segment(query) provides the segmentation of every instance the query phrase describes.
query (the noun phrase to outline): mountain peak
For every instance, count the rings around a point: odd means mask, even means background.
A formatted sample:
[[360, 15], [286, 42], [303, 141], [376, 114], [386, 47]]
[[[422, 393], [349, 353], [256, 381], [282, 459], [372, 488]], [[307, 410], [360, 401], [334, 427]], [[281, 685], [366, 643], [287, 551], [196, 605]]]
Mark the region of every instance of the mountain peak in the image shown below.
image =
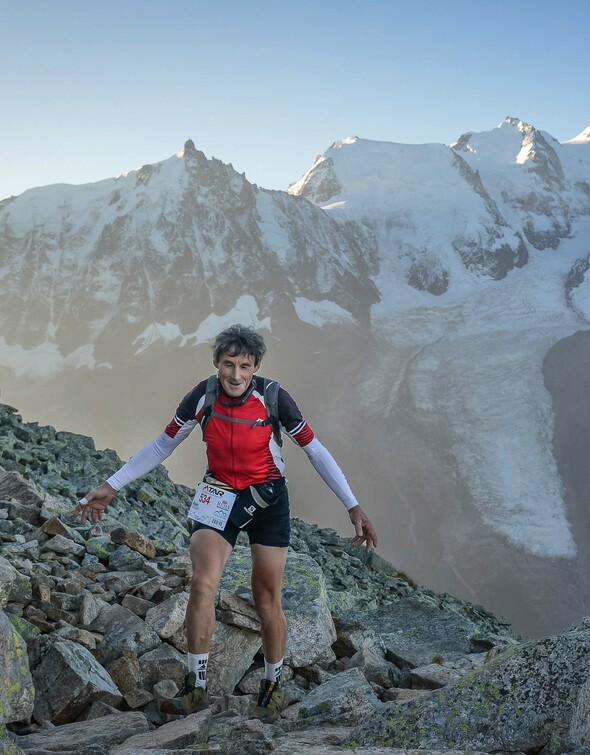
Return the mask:
[[492, 130], [478, 133], [470, 131], [464, 133], [454, 142], [449, 145], [454, 151], [473, 152], [481, 150], [482, 144], [482, 138], [487, 142], [493, 140], [498, 144], [498, 139], [503, 143], [507, 141], [511, 142], [515, 141], [519, 145], [520, 145], [524, 135], [530, 137], [537, 132], [534, 127], [517, 117], [508, 116]]
[[500, 124], [500, 126], [505, 125], [515, 126], [517, 127], [522, 123], [521, 119], [517, 117], [507, 116], [504, 120], [502, 124]]
[[567, 144], [583, 144], [590, 143], [590, 126], [588, 126], [576, 136], [571, 139], [563, 143]]
[[342, 139], [337, 140], [331, 145], [329, 149], [339, 149], [346, 145], [351, 145], [360, 140], [358, 136], [350, 136]]
[[197, 154], [197, 150], [193, 141], [189, 138], [185, 143], [183, 149], [180, 154], [181, 157], [196, 156]]
[[537, 133], [537, 129], [532, 125], [524, 121], [517, 117], [507, 116], [504, 121], [500, 124], [498, 128], [509, 127], [515, 128], [523, 134], [526, 135], [532, 135]]

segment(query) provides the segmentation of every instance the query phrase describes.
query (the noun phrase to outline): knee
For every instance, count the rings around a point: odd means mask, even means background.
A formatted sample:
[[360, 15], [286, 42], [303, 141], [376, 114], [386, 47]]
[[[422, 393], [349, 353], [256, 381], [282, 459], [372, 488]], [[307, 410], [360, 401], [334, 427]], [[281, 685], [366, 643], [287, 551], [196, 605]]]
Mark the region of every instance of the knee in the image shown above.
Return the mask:
[[254, 606], [257, 614], [262, 622], [273, 617], [282, 612], [280, 592], [277, 596], [271, 592], [265, 591], [257, 594], [255, 592], [253, 595]]
[[190, 585], [190, 600], [195, 601], [208, 600], [213, 601], [217, 592], [218, 584], [218, 580], [212, 578], [205, 574], [193, 574]]

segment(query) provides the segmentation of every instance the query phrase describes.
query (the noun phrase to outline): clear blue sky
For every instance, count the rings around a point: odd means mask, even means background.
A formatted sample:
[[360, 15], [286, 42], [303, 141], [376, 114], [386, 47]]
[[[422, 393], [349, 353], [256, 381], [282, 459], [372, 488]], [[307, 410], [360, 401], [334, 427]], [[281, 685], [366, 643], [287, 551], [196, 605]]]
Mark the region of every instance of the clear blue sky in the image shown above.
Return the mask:
[[462, 132], [490, 130], [508, 115], [521, 118], [561, 140], [573, 137], [590, 124], [590, 87], [588, 83], [588, 52], [590, 48], [590, 2], [579, 0], [567, 3], [538, 0], [340, 0], [248, 0], [2, 0], [0, 62], [0, 199], [40, 184], [93, 182], [171, 156], [190, 137], [204, 153], [230, 163], [259, 186], [279, 189], [298, 179], [334, 140], [347, 136], [406, 143], [453, 142]]

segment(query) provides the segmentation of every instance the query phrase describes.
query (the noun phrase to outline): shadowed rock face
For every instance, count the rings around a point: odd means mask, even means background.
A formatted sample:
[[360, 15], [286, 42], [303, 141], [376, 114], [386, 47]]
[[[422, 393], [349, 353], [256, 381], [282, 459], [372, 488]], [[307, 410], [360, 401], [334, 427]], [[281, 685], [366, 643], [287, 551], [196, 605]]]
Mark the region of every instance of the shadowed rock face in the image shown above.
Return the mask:
[[88, 706], [93, 700], [100, 700], [110, 705], [116, 705], [122, 703], [122, 696], [108, 674], [87, 649], [75, 642], [65, 639], [50, 648], [36, 668], [33, 676], [36, 693], [34, 716], [38, 722], [49, 720], [56, 724], [68, 723], [76, 719]]

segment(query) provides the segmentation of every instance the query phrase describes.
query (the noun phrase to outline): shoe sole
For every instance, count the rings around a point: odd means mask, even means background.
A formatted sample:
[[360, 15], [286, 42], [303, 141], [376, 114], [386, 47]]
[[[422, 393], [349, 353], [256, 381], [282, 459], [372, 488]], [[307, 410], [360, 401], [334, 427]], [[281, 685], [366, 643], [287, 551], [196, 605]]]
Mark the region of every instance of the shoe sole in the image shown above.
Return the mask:
[[[250, 717], [260, 720], [264, 723], [275, 723], [278, 719], [280, 714], [280, 710], [274, 713], [270, 712], [263, 708], [256, 710], [256, 709], [251, 712]], [[259, 710], [264, 711], [264, 713], [258, 712]]]

